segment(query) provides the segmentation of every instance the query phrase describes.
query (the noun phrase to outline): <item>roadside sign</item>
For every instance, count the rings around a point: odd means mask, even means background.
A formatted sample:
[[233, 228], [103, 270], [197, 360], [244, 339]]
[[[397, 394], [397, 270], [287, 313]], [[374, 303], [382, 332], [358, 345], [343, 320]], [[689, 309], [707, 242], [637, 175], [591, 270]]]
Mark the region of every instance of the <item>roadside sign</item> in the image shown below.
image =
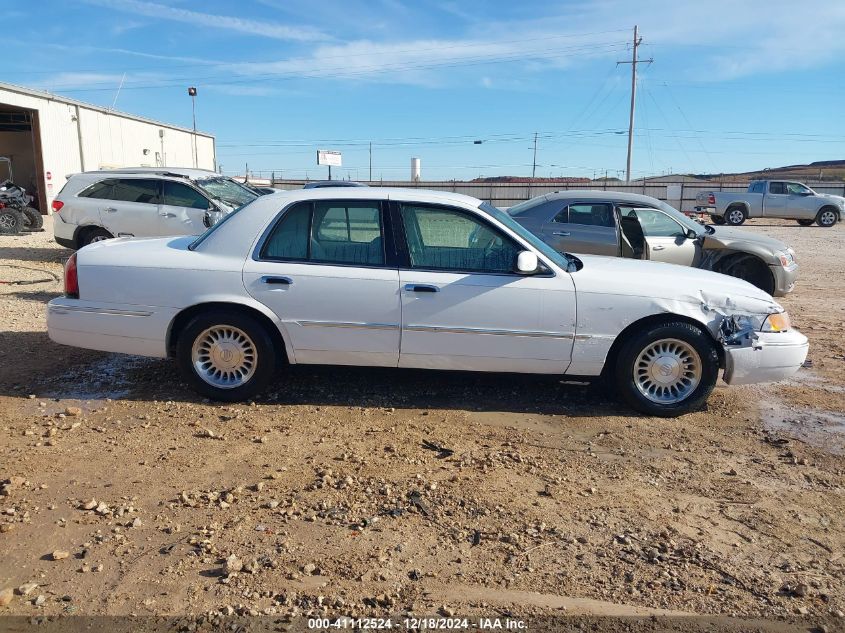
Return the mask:
[[338, 167], [342, 166], [342, 159], [341, 152], [332, 150], [317, 150], [317, 164], [320, 165], [334, 166]]

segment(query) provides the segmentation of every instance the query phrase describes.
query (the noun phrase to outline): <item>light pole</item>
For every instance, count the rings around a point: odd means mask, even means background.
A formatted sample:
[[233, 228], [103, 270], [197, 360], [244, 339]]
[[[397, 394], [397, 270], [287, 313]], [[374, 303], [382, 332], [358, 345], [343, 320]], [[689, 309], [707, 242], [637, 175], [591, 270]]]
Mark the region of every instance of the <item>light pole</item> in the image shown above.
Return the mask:
[[194, 169], [198, 167], [197, 149], [196, 128], [196, 116], [195, 103], [197, 92], [196, 87], [188, 87], [188, 93], [192, 100], [192, 108], [193, 130], [192, 140], [193, 152], [193, 163]]

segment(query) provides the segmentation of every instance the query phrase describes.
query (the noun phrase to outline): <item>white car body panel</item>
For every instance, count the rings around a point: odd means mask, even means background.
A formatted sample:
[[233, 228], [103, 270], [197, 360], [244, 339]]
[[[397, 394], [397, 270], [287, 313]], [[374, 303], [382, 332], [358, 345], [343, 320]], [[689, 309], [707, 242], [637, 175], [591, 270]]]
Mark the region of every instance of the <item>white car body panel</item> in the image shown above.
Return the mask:
[[[403, 367], [525, 372], [530, 373], [565, 373], [570, 361], [575, 321], [575, 302], [574, 287], [568, 274], [560, 273], [555, 277], [518, 277], [507, 275], [470, 275], [462, 273], [404, 270], [400, 274], [402, 305], [402, 344], [399, 364]], [[417, 292], [409, 289], [418, 285], [436, 287], [438, 292]]]
[[[489, 216], [484, 216], [538, 257], [554, 276], [527, 276], [455, 273], [288, 262], [261, 262], [252, 257], [261, 236], [285, 206], [300, 199], [394, 199], [445, 204], [481, 214], [478, 200], [456, 194], [410, 190], [352, 188], [343, 190], [317, 189], [281, 193], [260, 198], [219, 226], [194, 251], [187, 248], [194, 238], [119, 239], [93, 244], [78, 251], [77, 262], [81, 300], [62, 298], [50, 302], [47, 331], [56, 342], [101, 350], [155, 356], [167, 355], [172, 321], [183, 310], [208, 302], [236, 304], [256, 309], [277, 327], [284, 341], [289, 362], [394, 366], [485, 371], [510, 371], [595, 376], [601, 373], [613, 342], [626, 327], [646, 317], [671, 314], [700, 323], [718, 340], [719, 326], [728, 314], [768, 315], [783, 310], [770, 296], [739, 279], [693, 268], [611, 257], [582, 256], [583, 268], [571, 273], [561, 269], [517, 234]], [[781, 379], [795, 372], [807, 355], [806, 337], [793, 330], [787, 333], [756, 336], [754, 345], [726, 349], [726, 378], [736, 383]], [[275, 287], [260, 281], [266, 275], [290, 277], [292, 285]], [[406, 284], [434, 284], [440, 292], [420, 293], [405, 291]]]
[[[243, 284], [251, 297], [265, 305], [279, 317], [288, 335], [297, 362], [348, 365], [396, 366], [398, 361], [400, 334], [400, 308], [398, 292], [399, 276], [397, 270], [348, 266], [319, 265], [304, 263], [259, 261], [248, 259], [243, 270]], [[268, 276], [290, 278], [290, 285], [271, 285], [262, 280]]]

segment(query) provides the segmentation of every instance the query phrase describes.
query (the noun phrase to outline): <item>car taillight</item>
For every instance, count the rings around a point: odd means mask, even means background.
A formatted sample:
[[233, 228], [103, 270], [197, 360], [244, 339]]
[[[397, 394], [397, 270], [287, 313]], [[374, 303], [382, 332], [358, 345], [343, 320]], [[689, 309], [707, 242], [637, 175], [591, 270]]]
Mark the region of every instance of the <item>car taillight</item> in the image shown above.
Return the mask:
[[710, 204], [714, 205], [716, 202], [715, 195], [713, 194], [709, 194], [708, 199], [708, 204]]
[[64, 288], [65, 296], [72, 298], [79, 298], [79, 292], [77, 266], [77, 254], [73, 253], [65, 264], [64, 271]]
[[54, 211], [58, 213], [62, 208], [64, 205], [63, 201], [57, 200], [53, 200], [52, 205], [51, 204], [53, 211]]

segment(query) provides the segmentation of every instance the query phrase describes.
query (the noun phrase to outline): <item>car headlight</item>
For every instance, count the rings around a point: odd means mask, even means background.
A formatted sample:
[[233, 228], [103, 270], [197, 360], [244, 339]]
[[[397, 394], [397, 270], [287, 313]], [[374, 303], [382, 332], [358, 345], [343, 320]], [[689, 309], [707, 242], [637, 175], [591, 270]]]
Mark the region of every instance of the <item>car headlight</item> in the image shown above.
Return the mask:
[[783, 332], [787, 331], [791, 328], [791, 324], [789, 316], [787, 312], [781, 312], [768, 315], [764, 321], [760, 330], [763, 332]]
[[776, 252], [776, 256], [781, 264], [784, 268], [789, 268], [795, 264], [795, 253], [793, 249], [789, 248], [785, 251], [780, 251]]

